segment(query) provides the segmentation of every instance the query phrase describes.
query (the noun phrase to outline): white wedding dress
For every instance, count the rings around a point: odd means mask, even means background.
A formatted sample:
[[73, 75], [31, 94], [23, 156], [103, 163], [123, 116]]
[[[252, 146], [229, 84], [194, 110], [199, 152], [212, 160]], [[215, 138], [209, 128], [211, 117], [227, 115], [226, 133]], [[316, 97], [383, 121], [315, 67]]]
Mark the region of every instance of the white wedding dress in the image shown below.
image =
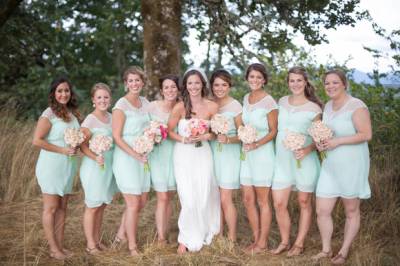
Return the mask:
[[[185, 245], [189, 251], [197, 251], [201, 249], [204, 244], [210, 244], [214, 235], [219, 234], [220, 224], [220, 200], [218, 186], [213, 171], [213, 159], [210, 146], [207, 141], [203, 141], [201, 147], [195, 147], [195, 144], [185, 144], [177, 142], [174, 148], [174, 158], [173, 158], [177, 189], [181, 206], [181, 210], [178, 221], [179, 233], [178, 242]], [[180, 119], [178, 126], [178, 133], [182, 136], [188, 136], [186, 130], [188, 120]]]

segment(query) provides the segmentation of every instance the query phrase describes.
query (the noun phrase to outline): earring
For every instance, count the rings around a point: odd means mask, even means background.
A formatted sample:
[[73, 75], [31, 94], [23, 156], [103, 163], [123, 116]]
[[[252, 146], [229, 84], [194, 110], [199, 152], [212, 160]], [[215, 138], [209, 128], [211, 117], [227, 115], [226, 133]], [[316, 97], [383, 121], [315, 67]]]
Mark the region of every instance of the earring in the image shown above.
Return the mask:
[[95, 107], [96, 107], [95, 103], [94, 102], [92, 106]]

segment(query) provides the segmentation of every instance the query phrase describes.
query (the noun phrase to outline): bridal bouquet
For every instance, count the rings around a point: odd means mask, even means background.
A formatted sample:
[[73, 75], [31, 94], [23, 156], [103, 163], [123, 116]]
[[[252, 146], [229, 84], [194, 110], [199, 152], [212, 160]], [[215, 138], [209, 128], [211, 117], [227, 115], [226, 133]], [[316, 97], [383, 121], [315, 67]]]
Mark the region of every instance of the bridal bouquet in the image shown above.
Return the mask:
[[[314, 122], [313, 121], [308, 131], [308, 132], [313, 139], [315, 143], [319, 143], [322, 141], [327, 140], [333, 137], [333, 133], [331, 129], [321, 121], [319, 120]], [[327, 157], [326, 152], [327, 151], [321, 151], [320, 153], [322, 161], [323, 160]]]
[[[75, 148], [79, 146], [85, 140], [85, 136], [79, 129], [75, 128], [66, 128], [64, 132], [64, 140], [66, 144], [73, 148]], [[72, 158], [70, 154], [69, 157], [72, 161]]]
[[[255, 128], [250, 125], [246, 125], [244, 126], [240, 126], [238, 129], [238, 138], [245, 144], [250, 144], [256, 141], [257, 139], [257, 132]], [[245, 153], [244, 152], [242, 148], [240, 155], [240, 160], [244, 161], [246, 157]]]
[[[216, 134], [227, 134], [229, 130], [229, 120], [224, 116], [220, 114], [215, 114], [217, 115], [214, 115], [210, 122], [210, 126], [212, 131]], [[218, 143], [218, 151], [221, 152], [222, 150], [222, 144], [220, 143]]]
[[[134, 151], [142, 155], [146, 155], [150, 153], [153, 149], [154, 145], [154, 141], [146, 136], [147, 135], [142, 135], [134, 140], [133, 145], [132, 147]], [[144, 171], [147, 172], [151, 169], [150, 168], [148, 162], [147, 162], [145, 163], [144, 164]]]
[[[190, 136], [193, 137], [198, 136], [204, 134], [208, 131], [209, 127], [207, 121], [202, 119], [192, 118], [188, 121], [187, 128], [188, 129], [186, 129]], [[199, 141], [195, 143], [195, 147], [201, 147], [202, 145], [201, 141]]]
[[[306, 139], [306, 137], [302, 134], [294, 132], [286, 131], [286, 136], [284, 140], [283, 139], [283, 144], [285, 147], [287, 149], [291, 151], [295, 151], [302, 148], [304, 146]], [[296, 159], [297, 164], [297, 168], [301, 168], [301, 161], [298, 159]]]
[[157, 121], [150, 121], [150, 125], [144, 131], [144, 135], [153, 140], [155, 144], [159, 144], [168, 137], [168, 129], [167, 125]]
[[[113, 140], [111, 137], [103, 135], [96, 135], [89, 140], [89, 149], [98, 156], [103, 156], [103, 154], [109, 150], [110, 150], [111, 146], [112, 146]], [[104, 164], [100, 166], [102, 170], [106, 169]]]

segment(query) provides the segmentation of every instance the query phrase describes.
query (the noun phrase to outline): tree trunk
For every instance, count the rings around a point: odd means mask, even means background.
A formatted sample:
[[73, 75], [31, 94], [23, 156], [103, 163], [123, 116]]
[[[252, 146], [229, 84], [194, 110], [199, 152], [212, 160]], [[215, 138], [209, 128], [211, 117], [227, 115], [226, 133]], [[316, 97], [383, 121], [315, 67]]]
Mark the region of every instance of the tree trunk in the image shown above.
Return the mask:
[[181, 46], [181, 19], [182, 9], [180, 0], [141, 0], [141, 12], [143, 20], [143, 40], [144, 52], [143, 56], [144, 64], [144, 70], [147, 76], [146, 85], [147, 89], [145, 94], [151, 99], [159, 96], [159, 85], [158, 79], [164, 75], [169, 74], [180, 74]]
[[0, 4], [0, 28], [4, 25], [7, 20], [15, 10], [18, 6], [22, 0], [2, 0]]

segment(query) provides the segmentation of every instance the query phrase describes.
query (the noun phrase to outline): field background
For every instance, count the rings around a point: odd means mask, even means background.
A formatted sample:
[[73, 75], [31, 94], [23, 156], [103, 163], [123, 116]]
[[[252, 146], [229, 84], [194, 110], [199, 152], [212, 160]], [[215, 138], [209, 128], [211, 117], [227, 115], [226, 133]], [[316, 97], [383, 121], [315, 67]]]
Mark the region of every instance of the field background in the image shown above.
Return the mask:
[[[49, 258], [41, 222], [41, 204], [40, 191], [34, 176], [34, 172], [38, 151], [31, 146], [32, 134], [36, 122], [29, 120], [20, 121], [15, 119], [13, 111], [3, 111], [0, 116], [0, 148], [1, 152], [0, 169], [0, 265], [129, 265], [135, 264], [146, 265], [320, 265], [329, 265], [328, 260], [315, 263], [309, 258], [320, 250], [320, 240], [315, 221], [315, 217], [308, 237], [306, 241], [304, 255], [297, 258], [286, 258], [285, 255], [275, 256], [265, 253], [252, 256], [245, 255], [240, 249], [251, 242], [251, 232], [245, 214], [244, 208], [240, 201], [240, 192], [235, 193], [235, 201], [239, 212], [238, 241], [237, 245], [233, 245], [224, 238], [220, 237], [215, 239], [211, 246], [203, 248], [200, 252], [182, 256], [176, 255], [178, 227], [177, 229], [177, 218], [179, 211], [179, 203], [176, 195], [168, 247], [161, 248], [156, 245], [156, 233], [154, 221], [155, 195], [151, 193], [149, 202], [141, 214], [138, 233], [139, 245], [142, 254], [136, 258], [129, 258], [126, 245], [119, 250], [108, 251], [98, 256], [90, 256], [85, 253], [85, 241], [81, 222], [84, 208], [83, 195], [77, 176], [74, 188], [74, 193], [69, 203], [65, 235], [66, 246], [74, 252], [74, 256], [64, 262], [58, 262]], [[371, 162], [370, 181], [372, 192], [372, 198], [362, 202], [361, 230], [351, 250], [347, 265], [397, 265], [400, 261], [400, 235], [399, 164], [397, 160], [398, 150], [395, 145], [389, 146], [375, 145], [380, 148], [371, 148], [372, 158]], [[124, 206], [121, 197], [117, 195], [113, 203], [106, 209], [103, 230], [103, 242], [109, 245], [115, 234]], [[335, 229], [333, 239], [334, 250], [338, 250], [342, 236], [344, 224], [344, 214], [341, 204], [338, 204], [333, 214]], [[269, 244], [271, 248], [279, 244], [279, 233], [275, 220], [270, 235]], [[295, 220], [298, 216], [298, 212], [293, 194], [289, 210]], [[294, 220], [292, 230], [292, 241], [294, 239], [297, 228]]]

